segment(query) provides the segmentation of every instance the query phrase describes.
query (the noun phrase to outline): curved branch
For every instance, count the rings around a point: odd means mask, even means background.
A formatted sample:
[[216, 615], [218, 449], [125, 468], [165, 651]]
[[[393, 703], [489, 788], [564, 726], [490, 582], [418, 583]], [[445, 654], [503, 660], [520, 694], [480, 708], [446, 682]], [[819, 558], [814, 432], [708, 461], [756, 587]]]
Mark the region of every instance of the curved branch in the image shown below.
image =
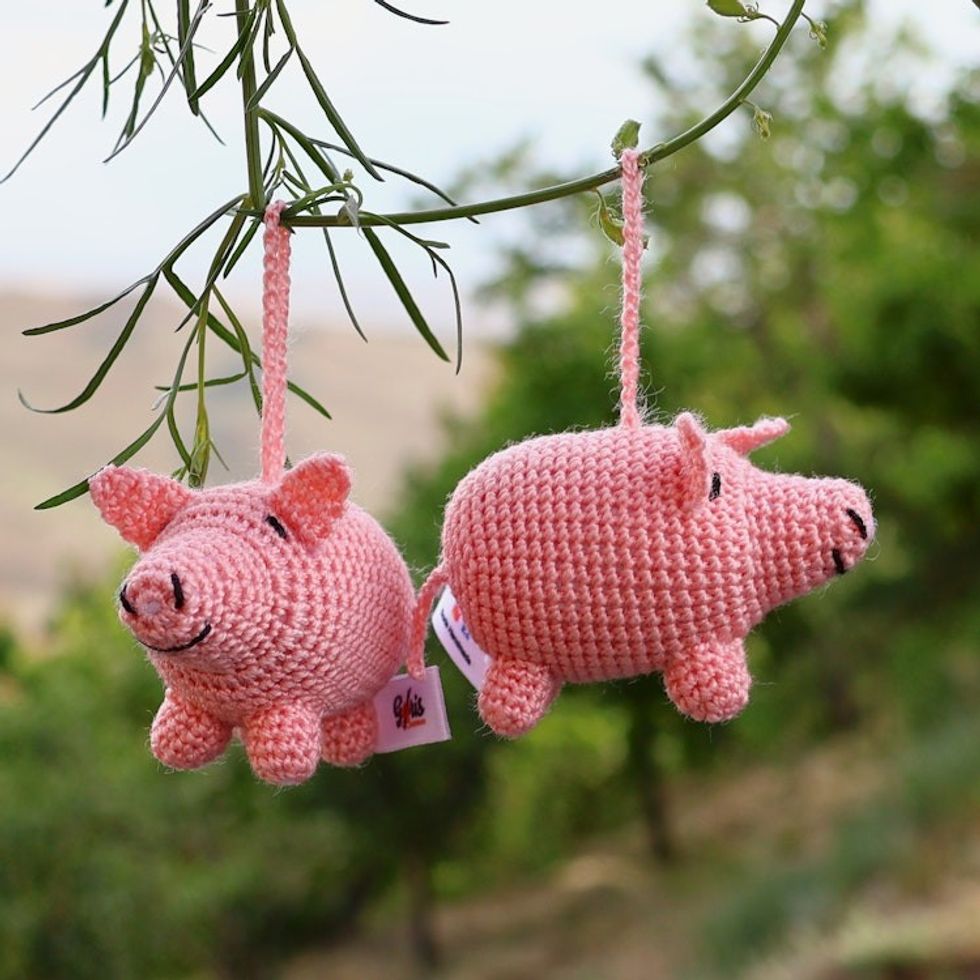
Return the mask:
[[[475, 204], [374, 216], [362, 216], [360, 226], [387, 224], [407, 225], [445, 221], [516, 209], [547, 202], [598, 188], [619, 178], [621, 169], [617, 166], [590, 176], [513, 196], [501, 198]], [[801, 14], [805, 0], [793, 0], [791, 7], [761, 58], [738, 87], [715, 111], [687, 130], [670, 140], [645, 150], [640, 157], [641, 166], [646, 167], [670, 156], [704, 136], [735, 111], [747, 98], [766, 74], [779, 54]], [[303, 215], [283, 218], [283, 224], [292, 227], [351, 227], [351, 222], [342, 215], [328, 216]]]

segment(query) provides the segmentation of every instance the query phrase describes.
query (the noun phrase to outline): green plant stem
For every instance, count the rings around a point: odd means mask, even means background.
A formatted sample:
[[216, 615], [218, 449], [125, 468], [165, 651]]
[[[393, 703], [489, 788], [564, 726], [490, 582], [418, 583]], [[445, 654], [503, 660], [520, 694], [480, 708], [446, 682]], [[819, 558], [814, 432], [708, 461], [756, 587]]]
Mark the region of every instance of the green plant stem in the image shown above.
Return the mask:
[[[260, 211], [265, 205], [260, 144], [259, 123], [257, 109], [253, 102], [257, 87], [253, 53], [250, 45], [244, 48], [240, 54], [242, 69], [241, 83], [243, 99], [244, 123], [249, 191], [249, 206]], [[236, 19], [239, 32], [244, 31], [250, 14], [249, 0], [236, 0]]]
[[[468, 205], [373, 216], [365, 215], [358, 220], [361, 226], [394, 224], [401, 225], [429, 223], [470, 217], [521, 208], [559, 199], [598, 188], [619, 178], [621, 169], [617, 166], [586, 177], [513, 196]], [[805, 0], [794, 0], [784, 20], [780, 23], [773, 39], [757, 63], [738, 87], [715, 111], [687, 130], [670, 140], [645, 150], [640, 157], [641, 166], [646, 167], [670, 156], [701, 138], [734, 112], [747, 98], [767, 73], [783, 47], [802, 12]], [[349, 227], [351, 222], [340, 215], [305, 215], [284, 218], [283, 224], [293, 227]]]

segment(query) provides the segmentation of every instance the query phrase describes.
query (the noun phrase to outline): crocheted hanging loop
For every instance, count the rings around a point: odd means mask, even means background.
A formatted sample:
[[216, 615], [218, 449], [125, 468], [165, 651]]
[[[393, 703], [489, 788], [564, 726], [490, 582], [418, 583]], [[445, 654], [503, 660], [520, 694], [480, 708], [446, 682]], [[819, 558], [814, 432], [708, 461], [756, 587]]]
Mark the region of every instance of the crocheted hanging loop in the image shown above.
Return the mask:
[[358, 765], [376, 750], [379, 723], [372, 701], [404, 661], [414, 598], [407, 567], [392, 541], [373, 519], [349, 500], [351, 474], [343, 458], [334, 454], [316, 454], [285, 472], [286, 345], [289, 303], [290, 232], [280, 224], [282, 202], [267, 208], [264, 237], [262, 479], [195, 492], [167, 477], [128, 467], [106, 467], [90, 480], [91, 495], [106, 521], [141, 552], [119, 592], [120, 618], [146, 649], [167, 690], [151, 729], [151, 749], [162, 763], [177, 769], [196, 768], [220, 756], [237, 729], [256, 775], [274, 784], [298, 783], [310, 777], [321, 759], [336, 765]]
[[866, 492], [849, 481], [770, 473], [753, 467], [747, 454], [789, 431], [784, 419], [760, 419], [755, 424], [709, 433], [695, 415], [682, 412], [671, 425], [644, 424], [638, 406], [640, 275], [642, 251], [642, 174], [636, 150], [622, 154], [624, 228], [623, 293], [619, 363], [621, 379], [620, 423], [612, 428], [531, 438], [489, 457], [460, 482], [445, 509], [441, 561], [421, 590], [414, 616], [410, 670], [420, 672], [428, 611], [441, 587], [448, 584], [467, 639], [489, 660], [478, 701], [480, 716], [499, 735], [516, 738], [538, 724], [566, 682], [591, 682], [661, 671], [668, 695], [680, 711], [699, 721], [720, 722], [736, 716], [747, 703], [750, 681], [742, 640], [769, 610], [851, 569], [863, 556], [876, 529]]
[[285, 446], [285, 408], [290, 279], [289, 268], [291, 253], [291, 232], [279, 222], [286, 202], [278, 201], [269, 205], [264, 217], [263, 330], [263, 397], [261, 443], [261, 469], [263, 482], [275, 484], [282, 475], [286, 457]]
[[639, 340], [639, 323], [642, 279], [641, 266], [644, 247], [642, 225], [643, 178], [637, 150], [628, 147], [621, 154], [623, 225], [622, 302], [619, 363], [621, 382], [620, 407], [620, 424], [631, 429], [640, 428], [641, 421], [638, 405], [638, 386], [640, 357]]

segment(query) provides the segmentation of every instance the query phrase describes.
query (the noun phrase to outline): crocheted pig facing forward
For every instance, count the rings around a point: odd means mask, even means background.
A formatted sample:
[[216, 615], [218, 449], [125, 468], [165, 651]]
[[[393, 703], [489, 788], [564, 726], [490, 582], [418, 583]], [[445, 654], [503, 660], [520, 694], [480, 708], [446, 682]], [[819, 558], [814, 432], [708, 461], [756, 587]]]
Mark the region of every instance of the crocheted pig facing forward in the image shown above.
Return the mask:
[[693, 415], [681, 414], [673, 426], [621, 426], [593, 432], [544, 436], [511, 447], [486, 460], [460, 483], [447, 508], [443, 532], [443, 558], [435, 582], [448, 581], [473, 638], [493, 659], [478, 701], [481, 717], [498, 734], [515, 738], [539, 722], [565, 681], [589, 682], [662, 671], [668, 696], [682, 712], [697, 720], [717, 722], [732, 718], [746, 706], [750, 685], [742, 638], [773, 608], [851, 569], [863, 557], [875, 530], [869, 499], [859, 486], [841, 479], [812, 479], [757, 470], [746, 457], [750, 451], [784, 434], [790, 427], [783, 419], [762, 419], [752, 426], [707, 433]]
[[139, 469], [107, 467], [90, 480], [91, 494], [106, 521], [142, 552], [119, 591], [120, 618], [147, 650], [167, 689], [152, 726], [151, 745], [154, 755], [166, 765], [182, 769], [196, 768], [220, 756], [237, 727], [256, 775], [273, 784], [299, 783], [312, 775], [320, 758], [335, 765], [358, 765], [374, 751], [377, 723], [371, 699], [390, 679], [404, 659], [414, 596], [406, 566], [391, 540], [370, 516], [347, 500], [351, 476], [342, 458], [324, 453], [303, 461], [273, 485], [256, 481], [195, 492], [173, 480]]

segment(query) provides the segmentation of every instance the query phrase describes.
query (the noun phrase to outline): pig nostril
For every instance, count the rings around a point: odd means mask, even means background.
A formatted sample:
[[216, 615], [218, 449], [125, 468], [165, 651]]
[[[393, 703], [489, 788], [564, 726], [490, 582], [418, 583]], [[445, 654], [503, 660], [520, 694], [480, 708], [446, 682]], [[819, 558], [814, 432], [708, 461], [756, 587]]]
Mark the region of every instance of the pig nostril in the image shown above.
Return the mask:
[[171, 582], [173, 587], [175, 606], [176, 609], [181, 609], [184, 605], [185, 599], [180, 580], [176, 572], [171, 574]]
[[863, 540], [867, 540], [867, 527], [864, 521], [858, 513], [853, 509], [847, 507], [846, 513], [852, 522], [856, 527], [862, 539]]
[[129, 601], [126, 592], [126, 586], [124, 585], [121, 590], [119, 596], [120, 602], [125, 611], [131, 615], [135, 616], [137, 615], [136, 610]]
[[832, 551], [832, 557], [837, 574], [842, 575], [846, 573], [847, 569], [845, 565], [839, 549], [835, 548]]

